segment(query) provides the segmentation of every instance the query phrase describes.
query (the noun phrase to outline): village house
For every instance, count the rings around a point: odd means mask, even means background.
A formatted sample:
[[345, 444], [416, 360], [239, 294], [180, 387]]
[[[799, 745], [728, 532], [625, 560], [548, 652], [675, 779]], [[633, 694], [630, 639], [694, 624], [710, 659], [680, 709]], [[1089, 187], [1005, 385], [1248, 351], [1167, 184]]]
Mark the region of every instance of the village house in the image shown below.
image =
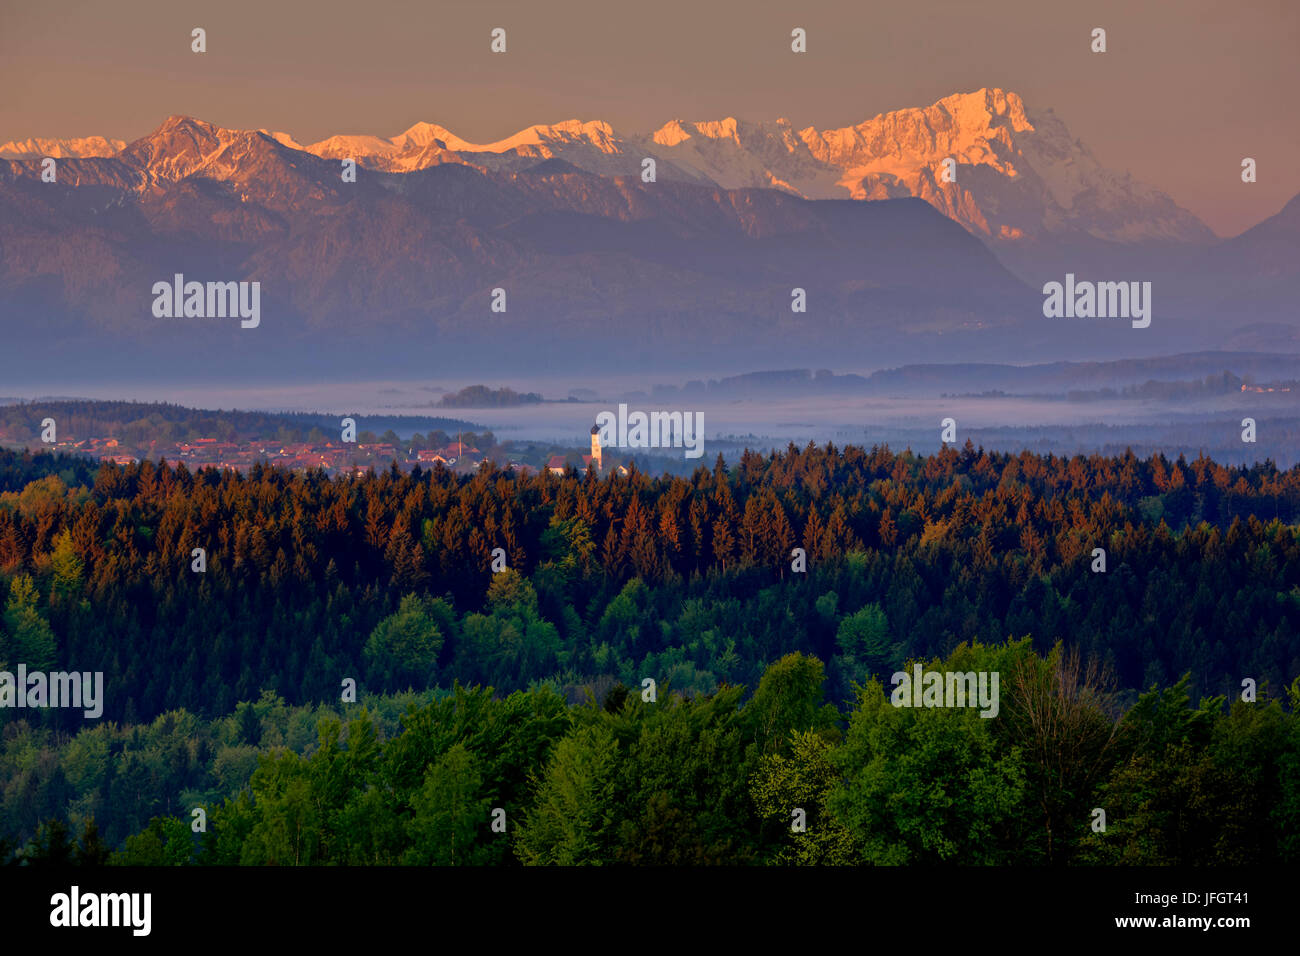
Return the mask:
[[457, 459], [466, 455], [480, 455], [482, 454], [478, 448], [467, 445], [461, 441], [456, 441], [436, 450], [441, 455], [448, 460], [452, 460]]

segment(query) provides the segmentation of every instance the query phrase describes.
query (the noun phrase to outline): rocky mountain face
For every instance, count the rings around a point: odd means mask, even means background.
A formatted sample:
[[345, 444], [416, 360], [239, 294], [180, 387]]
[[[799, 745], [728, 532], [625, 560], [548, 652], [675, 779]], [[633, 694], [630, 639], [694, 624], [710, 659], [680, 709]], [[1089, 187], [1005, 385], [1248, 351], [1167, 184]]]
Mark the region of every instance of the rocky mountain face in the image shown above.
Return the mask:
[[1051, 110], [1031, 113], [1016, 93], [994, 88], [949, 96], [928, 107], [894, 110], [852, 126], [835, 129], [795, 128], [784, 118], [768, 125], [729, 118], [702, 122], [674, 120], [650, 134], [623, 135], [601, 120], [532, 126], [498, 142], [470, 143], [442, 126], [422, 121], [394, 138], [337, 135], [303, 147], [285, 133], [228, 131], [185, 117], [172, 117], [157, 131], [131, 145], [98, 137], [75, 140], [32, 140], [0, 146], [0, 157], [27, 160], [43, 157], [82, 158], [117, 156], [150, 181], [179, 179], [201, 170], [215, 178], [246, 159], [251, 136], [268, 137], [284, 148], [329, 160], [354, 159], [364, 168], [387, 173], [409, 173], [448, 163], [467, 165], [484, 172], [516, 172], [553, 158], [602, 176], [639, 176], [644, 158], [654, 157], [659, 179], [719, 186], [725, 189], [774, 188], [808, 199], [919, 197], [984, 240], [1013, 243], [1071, 235], [1118, 243], [1161, 241], [1208, 243], [1214, 235], [1194, 216], [1158, 190], [1103, 168]]
[[[571, 121], [551, 126], [534, 126], [498, 143], [470, 144], [443, 127], [422, 123], [388, 141], [366, 136], [337, 136], [306, 147], [313, 154], [330, 158], [354, 158], [372, 169], [407, 172], [446, 162], [462, 162], [484, 169], [519, 169], [543, 159], [559, 158], [598, 175], [638, 175], [643, 157], [655, 157], [658, 177], [736, 188], [775, 188], [809, 199], [879, 199], [909, 196], [922, 198], [981, 238], [1012, 241], [1073, 232], [1118, 243], [1151, 240], [1208, 242], [1214, 235], [1194, 216], [1157, 190], [1105, 169], [1050, 110], [1031, 115], [1018, 95], [998, 88], [946, 97], [929, 107], [887, 112], [857, 125], [837, 129], [795, 128], [785, 119], [769, 124], [743, 122], [732, 117], [716, 121], [686, 123], [675, 119], [649, 135], [622, 135], [604, 122]], [[942, 163], [954, 160], [953, 176], [943, 177]]]
[[[0, 330], [7, 338], [0, 372], [55, 355], [93, 370], [107, 353], [146, 369], [194, 355], [208, 371], [303, 370], [302, 355], [320, 371], [479, 361], [501, 370], [542, 361], [583, 368], [593, 361], [741, 370], [779, 362], [869, 366], [941, 356], [1007, 361], [1132, 350], [1126, 323], [1068, 326], [1043, 322], [1040, 292], [1004, 269], [1005, 250], [1096, 247], [1099, 256], [1154, 243], [1180, 251], [1183, 273], [1196, 271], [1212, 237], [1198, 221], [1160, 193], [1103, 170], [1051, 115], [1031, 116], [1015, 94], [985, 89], [838, 130], [795, 130], [787, 123], [671, 123], [644, 137], [624, 137], [600, 122], [534, 126], [498, 143], [472, 144], [437, 126], [422, 123], [391, 139], [338, 136], [304, 147], [284, 132], [228, 130], [181, 115], [109, 155], [63, 156], [54, 183], [42, 182], [39, 156], [0, 162]], [[189, 281], [260, 281], [263, 319], [254, 332], [229, 322], [154, 318], [151, 287], [180, 273]], [[1254, 248], [1277, 248], [1268, 229], [1222, 261], [1238, 271], [1258, 268]], [[1166, 318], [1141, 340], [1151, 350], [1171, 331], [1181, 350], [1195, 344]], [[642, 160], [656, 158], [657, 182], [642, 182]], [[355, 183], [342, 179], [340, 158], [360, 165]], [[938, 169], [951, 156], [957, 181], [945, 182]], [[1276, 282], [1283, 292], [1294, 279], [1294, 259]], [[490, 309], [496, 288], [506, 295], [505, 312]], [[1052, 255], [1051, 270], [1076, 260]], [[1203, 324], [1207, 345], [1221, 331]]]

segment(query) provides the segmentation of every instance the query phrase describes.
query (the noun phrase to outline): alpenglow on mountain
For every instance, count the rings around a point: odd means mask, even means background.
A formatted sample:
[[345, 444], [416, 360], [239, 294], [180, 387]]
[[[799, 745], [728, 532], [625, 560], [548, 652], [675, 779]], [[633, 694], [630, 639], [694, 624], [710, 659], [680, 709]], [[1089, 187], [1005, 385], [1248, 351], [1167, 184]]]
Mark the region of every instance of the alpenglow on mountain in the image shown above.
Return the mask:
[[[227, 129], [179, 115], [119, 150], [80, 142], [101, 155], [57, 158], [57, 182], [43, 179], [41, 155], [0, 161], [0, 378], [12, 377], [56, 355], [68, 374], [103, 375], [103, 355], [113, 353], [116, 375], [180, 368], [188, 375], [387, 375], [444, 362], [493, 370], [587, 370], [629, 355], [638, 367], [718, 373], [789, 364], [874, 368], [946, 355], [971, 360], [1095, 358], [1246, 342], [1260, 350], [1295, 347], [1293, 216], [1224, 243], [1166, 196], [1102, 169], [1053, 117], [1028, 115], [1018, 96], [995, 90], [948, 98], [927, 109], [892, 113], [830, 132], [734, 121], [670, 123], [643, 137], [626, 137], [600, 121], [533, 126], [501, 142], [476, 145], [427, 123], [390, 139], [338, 136], [305, 147], [285, 132]], [[1157, 289], [1155, 319], [1138, 341], [1128, 324], [1045, 320], [1040, 288], [1068, 273], [1149, 280]], [[259, 282], [262, 321], [254, 331], [220, 318], [154, 316], [152, 288], [179, 275], [201, 283]], [[339, 159], [356, 158], [360, 172], [353, 182], [343, 176]], [[956, 162], [957, 182], [944, 182], [940, 172], [948, 155]], [[646, 155], [658, 161], [654, 183], [640, 177]], [[498, 289], [508, 294], [508, 312], [488, 308]]]
[[[1075, 232], [1110, 241], [1166, 240], [1204, 242], [1214, 237], [1200, 220], [1158, 190], [1103, 168], [1051, 110], [1030, 114], [1018, 94], [994, 88], [949, 96], [930, 106], [887, 112], [853, 126], [819, 131], [811, 126], [797, 131], [785, 118], [768, 125], [729, 117], [719, 121], [686, 123], [675, 119], [649, 135], [621, 135], [607, 123], [572, 121], [549, 126], [535, 125], [503, 140], [486, 144], [469, 143], [442, 127], [423, 122], [389, 140], [363, 136], [336, 136], [305, 147], [310, 153], [331, 158], [355, 157], [362, 165], [391, 172], [408, 171], [443, 162], [461, 162], [487, 169], [517, 169], [548, 158], [560, 158], [580, 168], [603, 175], [637, 175], [643, 157], [655, 157], [660, 177], [713, 184], [725, 188], [776, 188], [810, 199], [875, 199], [918, 196], [984, 239], [1013, 240]], [[956, 161], [956, 183], [941, 182], [940, 165], [949, 156]]]
[[[987, 88], [943, 98], [929, 107], [894, 110], [839, 129], [796, 128], [785, 118], [768, 125], [733, 118], [704, 122], [671, 121], [649, 134], [623, 134], [602, 121], [534, 125], [503, 140], [485, 144], [469, 142], [442, 126], [422, 121], [389, 140], [369, 135], [337, 135], [303, 147], [286, 133], [261, 131], [284, 146], [330, 159], [354, 158], [362, 168], [392, 173], [410, 172], [457, 162], [484, 171], [518, 171], [555, 158], [603, 176], [639, 175], [644, 157], [655, 157], [658, 179], [731, 188], [774, 188], [808, 199], [872, 199], [920, 197], [982, 239], [1011, 242], [1074, 235], [1122, 243], [1152, 240], [1207, 242], [1214, 238], [1206, 225], [1159, 190], [1104, 168], [1051, 110], [1030, 111], [1015, 92]], [[109, 156], [122, 149], [121, 142], [92, 137], [82, 140], [32, 140], [0, 146], [0, 157], [31, 159], [46, 156]], [[943, 182], [940, 166], [947, 157], [956, 162], [956, 182]]]

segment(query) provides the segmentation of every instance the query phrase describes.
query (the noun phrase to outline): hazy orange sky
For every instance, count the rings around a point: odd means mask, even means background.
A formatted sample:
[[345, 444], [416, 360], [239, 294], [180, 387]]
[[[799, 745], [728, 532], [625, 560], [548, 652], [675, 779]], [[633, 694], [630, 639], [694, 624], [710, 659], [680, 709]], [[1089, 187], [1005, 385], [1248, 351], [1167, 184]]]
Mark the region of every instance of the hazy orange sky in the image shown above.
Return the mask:
[[[229, 127], [283, 129], [304, 144], [338, 132], [392, 136], [420, 120], [438, 123], [471, 141], [493, 141], [534, 123], [603, 118], [625, 133], [653, 130], [668, 120], [789, 118], [796, 128], [849, 126], [891, 109], [927, 105], [948, 94], [996, 85], [1020, 93], [1031, 112], [1051, 107], [1103, 163], [1159, 187], [1222, 235], [1233, 235], [1275, 212], [1300, 190], [1294, 174], [1300, 149], [1300, 0], [1090, 0], [1086, 4], [1024, 0], [898, 0], [888, 5], [862, 2], [742, 0], [449, 0], [445, 2], [228, 0], [215, 2], [64, 0], [58, 4], [0, 1], [0, 140], [97, 135], [132, 140], [179, 112]], [[509, 31], [506, 55], [489, 53], [489, 31], [498, 25]], [[788, 38], [794, 25], [808, 30], [808, 54], [792, 55]], [[1240, 183], [1240, 160], [1247, 155], [1259, 161], [1259, 183]], [[190, 52], [190, 30], [199, 25], [208, 31], [208, 53]], [[1090, 53], [1090, 32], [1099, 25], [1108, 31], [1108, 53]]]

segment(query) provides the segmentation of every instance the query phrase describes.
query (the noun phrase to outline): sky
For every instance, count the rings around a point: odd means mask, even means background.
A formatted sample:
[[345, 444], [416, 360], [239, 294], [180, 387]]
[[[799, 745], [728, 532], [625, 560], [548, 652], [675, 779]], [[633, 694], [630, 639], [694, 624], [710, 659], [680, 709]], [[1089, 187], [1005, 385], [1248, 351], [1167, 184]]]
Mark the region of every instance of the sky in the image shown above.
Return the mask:
[[[1235, 235], [1275, 212], [1300, 190], [1293, 173], [1300, 150], [1300, 3], [1295, 0], [897, 0], [889, 5], [851, 0], [424, 0], [273, 0], [64, 0], [56, 4], [0, 0], [0, 140], [98, 135], [129, 140], [145, 135], [172, 114], [191, 115], [226, 127], [283, 130], [305, 144], [342, 132], [393, 136], [421, 120], [440, 124], [473, 143], [498, 140], [534, 123], [603, 119], [622, 132], [652, 131], [671, 119], [789, 119], [796, 128], [848, 126], [893, 109], [926, 106], [949, 94], [994, 86], [1020, 93], [1031, 113], [1050, 107], [1103, 164], [1161, 188], [1220, 235]], [[490, 53], [490, 30], [507, 29], [506, 54]], [[1257, 159], [1258, 183], [1241, 183], [1242, 158]], [[807, 30], [807, 54], [790, 52], [790, 30]], [[207, 53], [190, 52], [192, 28], [207, 30]], [[1107, 30], [1107, 53], [1090, 52], [1093, 28]]]

